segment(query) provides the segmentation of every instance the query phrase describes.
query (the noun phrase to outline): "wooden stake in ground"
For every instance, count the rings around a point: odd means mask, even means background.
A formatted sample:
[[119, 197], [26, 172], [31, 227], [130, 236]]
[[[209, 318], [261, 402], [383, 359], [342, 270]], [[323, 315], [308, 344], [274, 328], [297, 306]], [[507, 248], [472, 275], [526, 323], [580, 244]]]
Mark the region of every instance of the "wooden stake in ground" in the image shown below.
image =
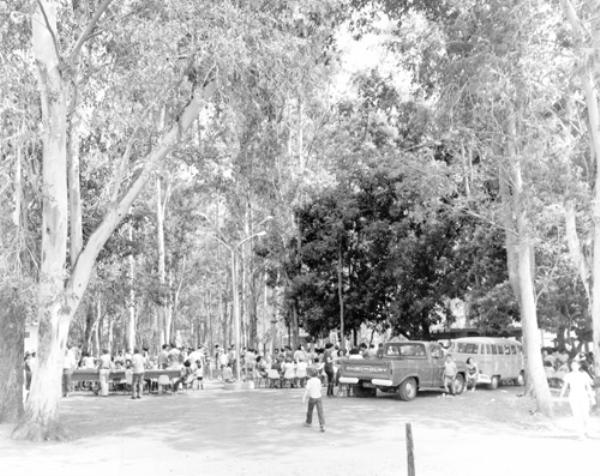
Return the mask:
[[407, 476], [415, 476], [414, 450], [413, 437], [412, 432], [411, 423], [406, 423], [406, 436], [407, 458]]

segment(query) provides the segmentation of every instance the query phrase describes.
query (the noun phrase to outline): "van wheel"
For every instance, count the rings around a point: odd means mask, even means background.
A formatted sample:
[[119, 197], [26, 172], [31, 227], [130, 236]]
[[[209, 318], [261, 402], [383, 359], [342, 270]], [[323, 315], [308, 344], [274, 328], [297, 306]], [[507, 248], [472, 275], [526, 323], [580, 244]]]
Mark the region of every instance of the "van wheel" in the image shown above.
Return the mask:
[[454, 381], [454, 394], [457, 395], [462, 394], [465, 389], [465, 377], [461, 374], [457, 374]]
[[356, 385], [354, 386], [353, 387], [353, 395], [359, 398], [363, 398], [374, 397], [376, 396], [376, 389], [374, 388], [365, 388], [360, 385]]
[[399, 387], [398, 392], [401, 399], [405, 401], [409, 401], [414, 399], [416, 397], [418, 388], [417, 387], [417, 381], [413, 378], [407, 378]]
[[491, 377], [491, 383], [489, 384], [489, 388], [493, 390], [497, 389], [500, 383], [500, 381], [499, 376], [495, 375]]

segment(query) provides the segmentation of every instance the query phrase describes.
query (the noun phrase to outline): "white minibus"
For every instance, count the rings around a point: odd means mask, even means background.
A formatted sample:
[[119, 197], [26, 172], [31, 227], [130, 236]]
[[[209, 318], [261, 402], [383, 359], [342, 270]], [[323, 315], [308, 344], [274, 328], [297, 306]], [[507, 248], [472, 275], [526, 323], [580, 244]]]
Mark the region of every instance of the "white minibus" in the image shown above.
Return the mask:
[[455, 360], [465, 362], [470, 357], [474, 360], [479, 369], [478, 383], [486, 384], [492, 389], [497, 388], [502, 381], [511, 381], [522, 386], [524, 382], [524, 365], [522, 345], [514, 339], [490, 337], [466, 337], [453, 339], [449, 350]]

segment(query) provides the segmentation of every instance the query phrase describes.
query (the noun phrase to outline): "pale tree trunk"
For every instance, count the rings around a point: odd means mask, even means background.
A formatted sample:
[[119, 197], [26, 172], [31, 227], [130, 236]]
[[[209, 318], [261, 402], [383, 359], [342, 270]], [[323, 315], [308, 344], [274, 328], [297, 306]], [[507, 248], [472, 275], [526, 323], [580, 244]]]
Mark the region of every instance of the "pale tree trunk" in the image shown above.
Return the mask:
[[[129, 315], [127, 337], [127, 346], [129, 351], [133, 352], [136, 340], [136, 317], [135, 294], [134, 283], [135, 285], [135, 259], [132, 252], [128, 257], [129, 271], [129, 283], [130, 287], [129, 296]], [[133, 226], [131, 223], [128, 228], [128, 236], [130, 243], [133, 243]]]
[[114, 346], [114, 335], [115, 317], [111, 315], [110, 315], [108, 319], [108, 330], [107, 343], [106, 347], [109, 353], [109, 354], [113, 355], [115, 351]]
[[161, 303], [159, 306], [159, 314], [161, 325], [162, 335], [161, 344], [170, 342], [170, 333], [171, 323], [168, 317], [168, 303], [166, 302], [166, 265], [164, 233], [165, 204], [162, 197], [163, 193], [162, 178], [156, 177], [156, 206], [157, 228], [158, 271], [160, 290]]
[[99, 358], [101, 354], [100, 341], [101, 330], [102, 324], [102, 302], [101, 295], [102, 294], [98, 293], [96, 304], [96, 323], [94, 333], [95, 350], [94, 357]]
[[[590, 305], [592, 322], [592, 337], [593, 341], [592, 350], [594, 357], [594, 369], [597, 382], [600, 378], [600, 265], [600, 112], [598, 104], [597, 90], [590, 65], [587, 62], [584, 75], [584, 87], [591, 138], [592, 154], [594, 158], [596, 173], [594, 183], [592, 205], [591, 210], [593, 226], [592, 243], [591, 286], [591, 301]], [[596, 392], [600, 394], [600, 387], [596, 387]]]
[[577, 271], [580, 279], [583, 285], [588, 300], [588, 304], [591, 303], [590, 278], [590, 271], [583, 252], [577, 232], [576, 223], [576, 214], [575, 205], [572, 200], [568, 200], [564, 205], [565, 227], [565, 235], [571, 260], [573, 265]]
[[338, 293], [339, 308], [340, 330], [341, 348], [345, 351], [345, 339], [344, 316], [344, 307], [343, 284], [343, 260], [342, 247], [341, 242], [338, 245], [337, 275], [338, 279], [337, 287]]
[[505, 246], [507, 258], [507, 269], [509, 278], [509, 282], [514, 295], [517, 300], [520, 293], [519, 283], [518, 262], [518, 255], [516, 226], [512, 214], [512, 204], [511, 193], [509, 184], [510, 180], [510, 172], [501, 164], [499, 168], [499, 175], [500, 193], [502, 204], [502, 209], [501, 214], [503, 227], [505, 231]]
[[170, 291], [173, 287], [173, 274], [171, 268], [167, 275], [168, 277], [167, 284], [167, 288], [168, 292], [165, 313], [165, 331], [168, 332], [168, 336], [174, 341], [176, 337], [176, 324], [173, 318], [173, 311], [174, 311], [171, 293]]
[[79, 120], [76, 112], [77, 92], [76, 87], [72, 92], [72, 102], [71, 109], [68, 116], [67, 155], [68, 175], [67, 173], [69, 208], [70, 234], [70, 261], [72, 267], [80, 254], [83, 246], [82, 223], [82, 206], [80, 193], [79, 152]]
[[533, 390], [538, 410], [548, 417], [553, 415], [552, 399], [543, 365], [541, 354], [541, 341], [537, 318], [532, 260], [533, 249], [530, 224], [525, 200], [520, 157], [517, 145], [516, 120], [512, 111], [508, 119], [508, 150], [511, 169], [513, 193], [511, 202], [514, 216], [516, 216], [516, 232], [518, 256], [518, 270], [519, 298], [526, 362], [527, 378]]
[[[591, 295], [590, 307], [592, 322], [593, 343], [592, 350], [594, 357], [594, 372], [598, 383], [600, 376], [600, 236], [600, 110], [598, 102], [598, 91], [595, 79], [598, 73], [600, 66], [597, 59], [600, 52], [600, 5], [596, 2], [590, 2], [586, 4], [591, 10], [589, 14], [592, 19], [588, 28], [583, 27], [575, 9], [569, 0], [560, 0], [566, 16], [574, 31], [574, 35], [577, 45], [580, 50], [580, 63], [579, 67], [587, 109], [591, 149], [591, 154], [594, 160], [596, 173], [594, 178], [591, 211], [593, 226], [592, 236]], [[591, 45], [588, 40], [588, 31], [591, 32]], [[596, 391], [600, 397], [600, 386], [596, 386]]]
[[[182, 260], [179, 281], [175, 290], [170, 300], [170, 313], [171, 319], [173, 326], [172, 335], [175, 335], [176, 330], [176, 326], [178, 315], [178, 311], [179, 301], [181, 293], [182, 288], [185, 281], [186, 271], [186, 265], [187, 261], [185, 255]], [[170, 273], [170, 283], [172, 280], [172, 273]], [[171, 284], [169, 287], [172, 288]]]
[[[56, 0], [40, 0], [36, 5], [32, 26], [32, 45], [38, 73], [38, 87], [41, 99], [43, 132], [42, 239], [42, 253], [38, 291], [39, 326], [37, 370], [34, 374], [23, 417], [13, 432], [15, 438], [42, 440], [60, 438], [63, 434], [59, 424], [59, 408], [62, 364], [70, 323], [88, 285], [98, 254], [160, 162], [181, 139], [182, 134], [198, 116], [206, 93], [211, 93], [214, 86], [195, 89], [191, 99], [179, 116], [177, 123], [159, 139], [157, 144], [143, 160], [143, 165], [140, 172], [127, 190], [120, 196], [120, 185], [103, 219], [84, 247], [69, 274], [66, 271], [66, 261], [68, 218], [66, 134], [67, 130], [66, 84], [60, 72], [68, 69], [59, 64], [56, 12], [61, 3]], [[111, 1], [105, 0], [97, 8], [93, 18], [71, 51], [68, 61], [74, 61], [83, 43], [89, 36], [99, 17]]]
[[68, 215], [67, 186], [66, 174], [67, 166], [66, 140], [67, 126], [66, 119], [67, 113], [65, 93], [66, 89], [61, 73], [55, 35], [57, 22], [56, 13], [60, 2], [40, 0], [33, 17], [32, 26], [33, 52], [36, 60], [42, 111], [43, 135], [43, 182], [42, 193], [43, 199], [42, 222], [42, 256], [38, 289], [39, 323], [39, 334], [37, 371], [33, 375], [30, 394], [25, 409], [24, 418], [14, 431], [14, 437], [35, 440], [43, 440], [53, 437], [61, 438], [62, 432], [58, 425], [58, 408], [60, 392], [62, 362], [70, 321], [75, 311], [72, 300], [63, 295], [66, 266], [66, 258]]

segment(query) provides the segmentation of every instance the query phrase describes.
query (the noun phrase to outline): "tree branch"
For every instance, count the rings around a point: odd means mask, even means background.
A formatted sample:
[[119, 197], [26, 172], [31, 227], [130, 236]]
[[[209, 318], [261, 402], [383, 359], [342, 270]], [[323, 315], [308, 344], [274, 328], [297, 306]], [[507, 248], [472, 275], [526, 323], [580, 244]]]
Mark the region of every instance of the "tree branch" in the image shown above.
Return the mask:
[[142, 170], [121, 199], [116, 203], [110, 206], [101, 223], [91, 235], [75, 263], [71, 277], [67, 285], [68, 294], [73, 297], [74, 302], [78, 302], [87, 287], [92, 269], [99, 253], [114, 230], [122, 220], [135, 199], [147, 182], [160, 161], [164, 159], [181, 138], [181, 133], [187, 130], [197, 117], [205, 102], [214, 92], [216, 86], [214, 82], [205, 87], [196, 89], [190, 101], [183, 110], [177, 121], [167, 133], [163, 135], [156, 147], [144, 158]]
[[118, 198], [121, 187], [121, 183], [125, 175], [126, 169], [133, 150], [133, 146], [135, 142], [135, 138], [141, 126], [138, 126], [131, 135], [121, 159], [118, 171], [114, 177], [114, 181], [111, 187], [112, 188], [111, 197], [111, 203], [117, 203]]
[[40, 9], [40, 11], [44, 19], [44, 20], [46, 27], [50, 34], [53, 42], [57, 57], [58, 58], [60, 59], [60, 54], [57, 40], [54, 32], [49, 22], [49, 20], [42, 2], [41, 0], [37, 0], [37, 3]]
[[68, 62], [72, 64], [77, 57], [85, 41], [89, 38], [97, 24], [97, 23], [102, 15], [106, 10], [112, 1], [113, 0], [104, 0], [102, 4], [98, 8], [82, 33], [79, 37], [71, 51], [68, 56]]

